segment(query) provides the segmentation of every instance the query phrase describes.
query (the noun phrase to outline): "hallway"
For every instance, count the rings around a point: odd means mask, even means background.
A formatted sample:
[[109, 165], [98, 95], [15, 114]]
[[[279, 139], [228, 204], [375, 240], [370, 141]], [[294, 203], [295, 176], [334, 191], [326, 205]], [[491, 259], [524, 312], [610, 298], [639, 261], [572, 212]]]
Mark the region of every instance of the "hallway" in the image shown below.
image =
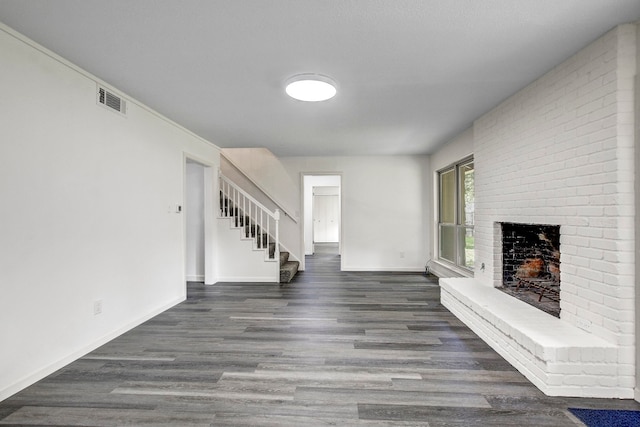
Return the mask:
[[439, 287], [435, 281], [421, 274], [340, 272], [337, 250], [321, 247], [314, 256], [307, 257], [307, 269], [286, 286], [255, 283], [223, 283], [211, 286], [189, 283], [187, 300], [127, 333], [0, 404], [0, 425], [16, 424], [104, 426], [108, 425], [253, 426], [562, 426], [581, 425], [565, 408], [578, 407], [640, 409], [640, 404], [632, 401], [554, 398], [542, 394], [439, 303]]

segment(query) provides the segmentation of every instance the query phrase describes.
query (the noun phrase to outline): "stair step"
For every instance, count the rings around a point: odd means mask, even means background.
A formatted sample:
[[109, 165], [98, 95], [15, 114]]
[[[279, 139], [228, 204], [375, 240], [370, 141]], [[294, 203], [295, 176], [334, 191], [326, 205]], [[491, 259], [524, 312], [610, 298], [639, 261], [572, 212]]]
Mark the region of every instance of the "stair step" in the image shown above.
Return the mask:
[[299, 265], [299, 261], [288, 261], [280, 266], [280, 283], [289, 283], [298, 271]]
[[270, 242], [268, 246], [269, 246], [269, 259], [274, 259], [275, 255], [275, 242]]
[[281, 251], [280, 254], [280, 264], [281, 266], [288, 262], [289, 258], [289, 252], [283, 251]]

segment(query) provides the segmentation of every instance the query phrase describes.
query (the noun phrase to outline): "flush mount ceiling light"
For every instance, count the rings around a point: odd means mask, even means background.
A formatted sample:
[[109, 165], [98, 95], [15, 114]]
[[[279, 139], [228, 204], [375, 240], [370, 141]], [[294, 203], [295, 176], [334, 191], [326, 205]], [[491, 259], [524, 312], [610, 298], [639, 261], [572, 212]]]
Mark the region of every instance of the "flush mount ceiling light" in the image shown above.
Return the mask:
[[336, 95], [336, 83], [330, 78], [326, 76], [317, 74], [299, 74], [289, 78], [286, 82], [286, 93], [291, 97], [300, 101], [315, 102], [328, 100]]

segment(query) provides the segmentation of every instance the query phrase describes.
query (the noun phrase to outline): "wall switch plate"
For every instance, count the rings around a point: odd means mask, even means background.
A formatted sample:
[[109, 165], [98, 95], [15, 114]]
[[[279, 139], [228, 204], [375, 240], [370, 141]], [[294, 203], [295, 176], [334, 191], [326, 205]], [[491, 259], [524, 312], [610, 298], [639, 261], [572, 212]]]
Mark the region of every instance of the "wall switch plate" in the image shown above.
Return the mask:
[[95, 300], [94, 303], [93, 307], [94, 315], [98, 315], [102, 313], [102, 300]]

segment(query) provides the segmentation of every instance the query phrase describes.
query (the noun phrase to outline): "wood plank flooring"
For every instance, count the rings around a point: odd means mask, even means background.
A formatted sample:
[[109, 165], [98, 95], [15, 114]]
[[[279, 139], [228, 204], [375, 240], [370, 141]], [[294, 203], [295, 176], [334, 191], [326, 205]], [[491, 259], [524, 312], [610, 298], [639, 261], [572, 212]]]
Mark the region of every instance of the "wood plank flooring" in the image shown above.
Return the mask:
[[568, 407], [640, 409], [640, 404], [632, 401], [589, 399], [551, 398], [540, 392], [440, 304], [437, 282], [420, 274], [339, 272], [339, 257], [325, 248], [306, 260], [307, 271], [299, 273], [289, 285], [245, 283], [239, 284], [226, 283], [208, 287], [190, 282], [187, 301], [154, 318], [0, 404], [0, 425], [149, 426], [468, 426], [571, 426], [583, 425], [567, 411]]

